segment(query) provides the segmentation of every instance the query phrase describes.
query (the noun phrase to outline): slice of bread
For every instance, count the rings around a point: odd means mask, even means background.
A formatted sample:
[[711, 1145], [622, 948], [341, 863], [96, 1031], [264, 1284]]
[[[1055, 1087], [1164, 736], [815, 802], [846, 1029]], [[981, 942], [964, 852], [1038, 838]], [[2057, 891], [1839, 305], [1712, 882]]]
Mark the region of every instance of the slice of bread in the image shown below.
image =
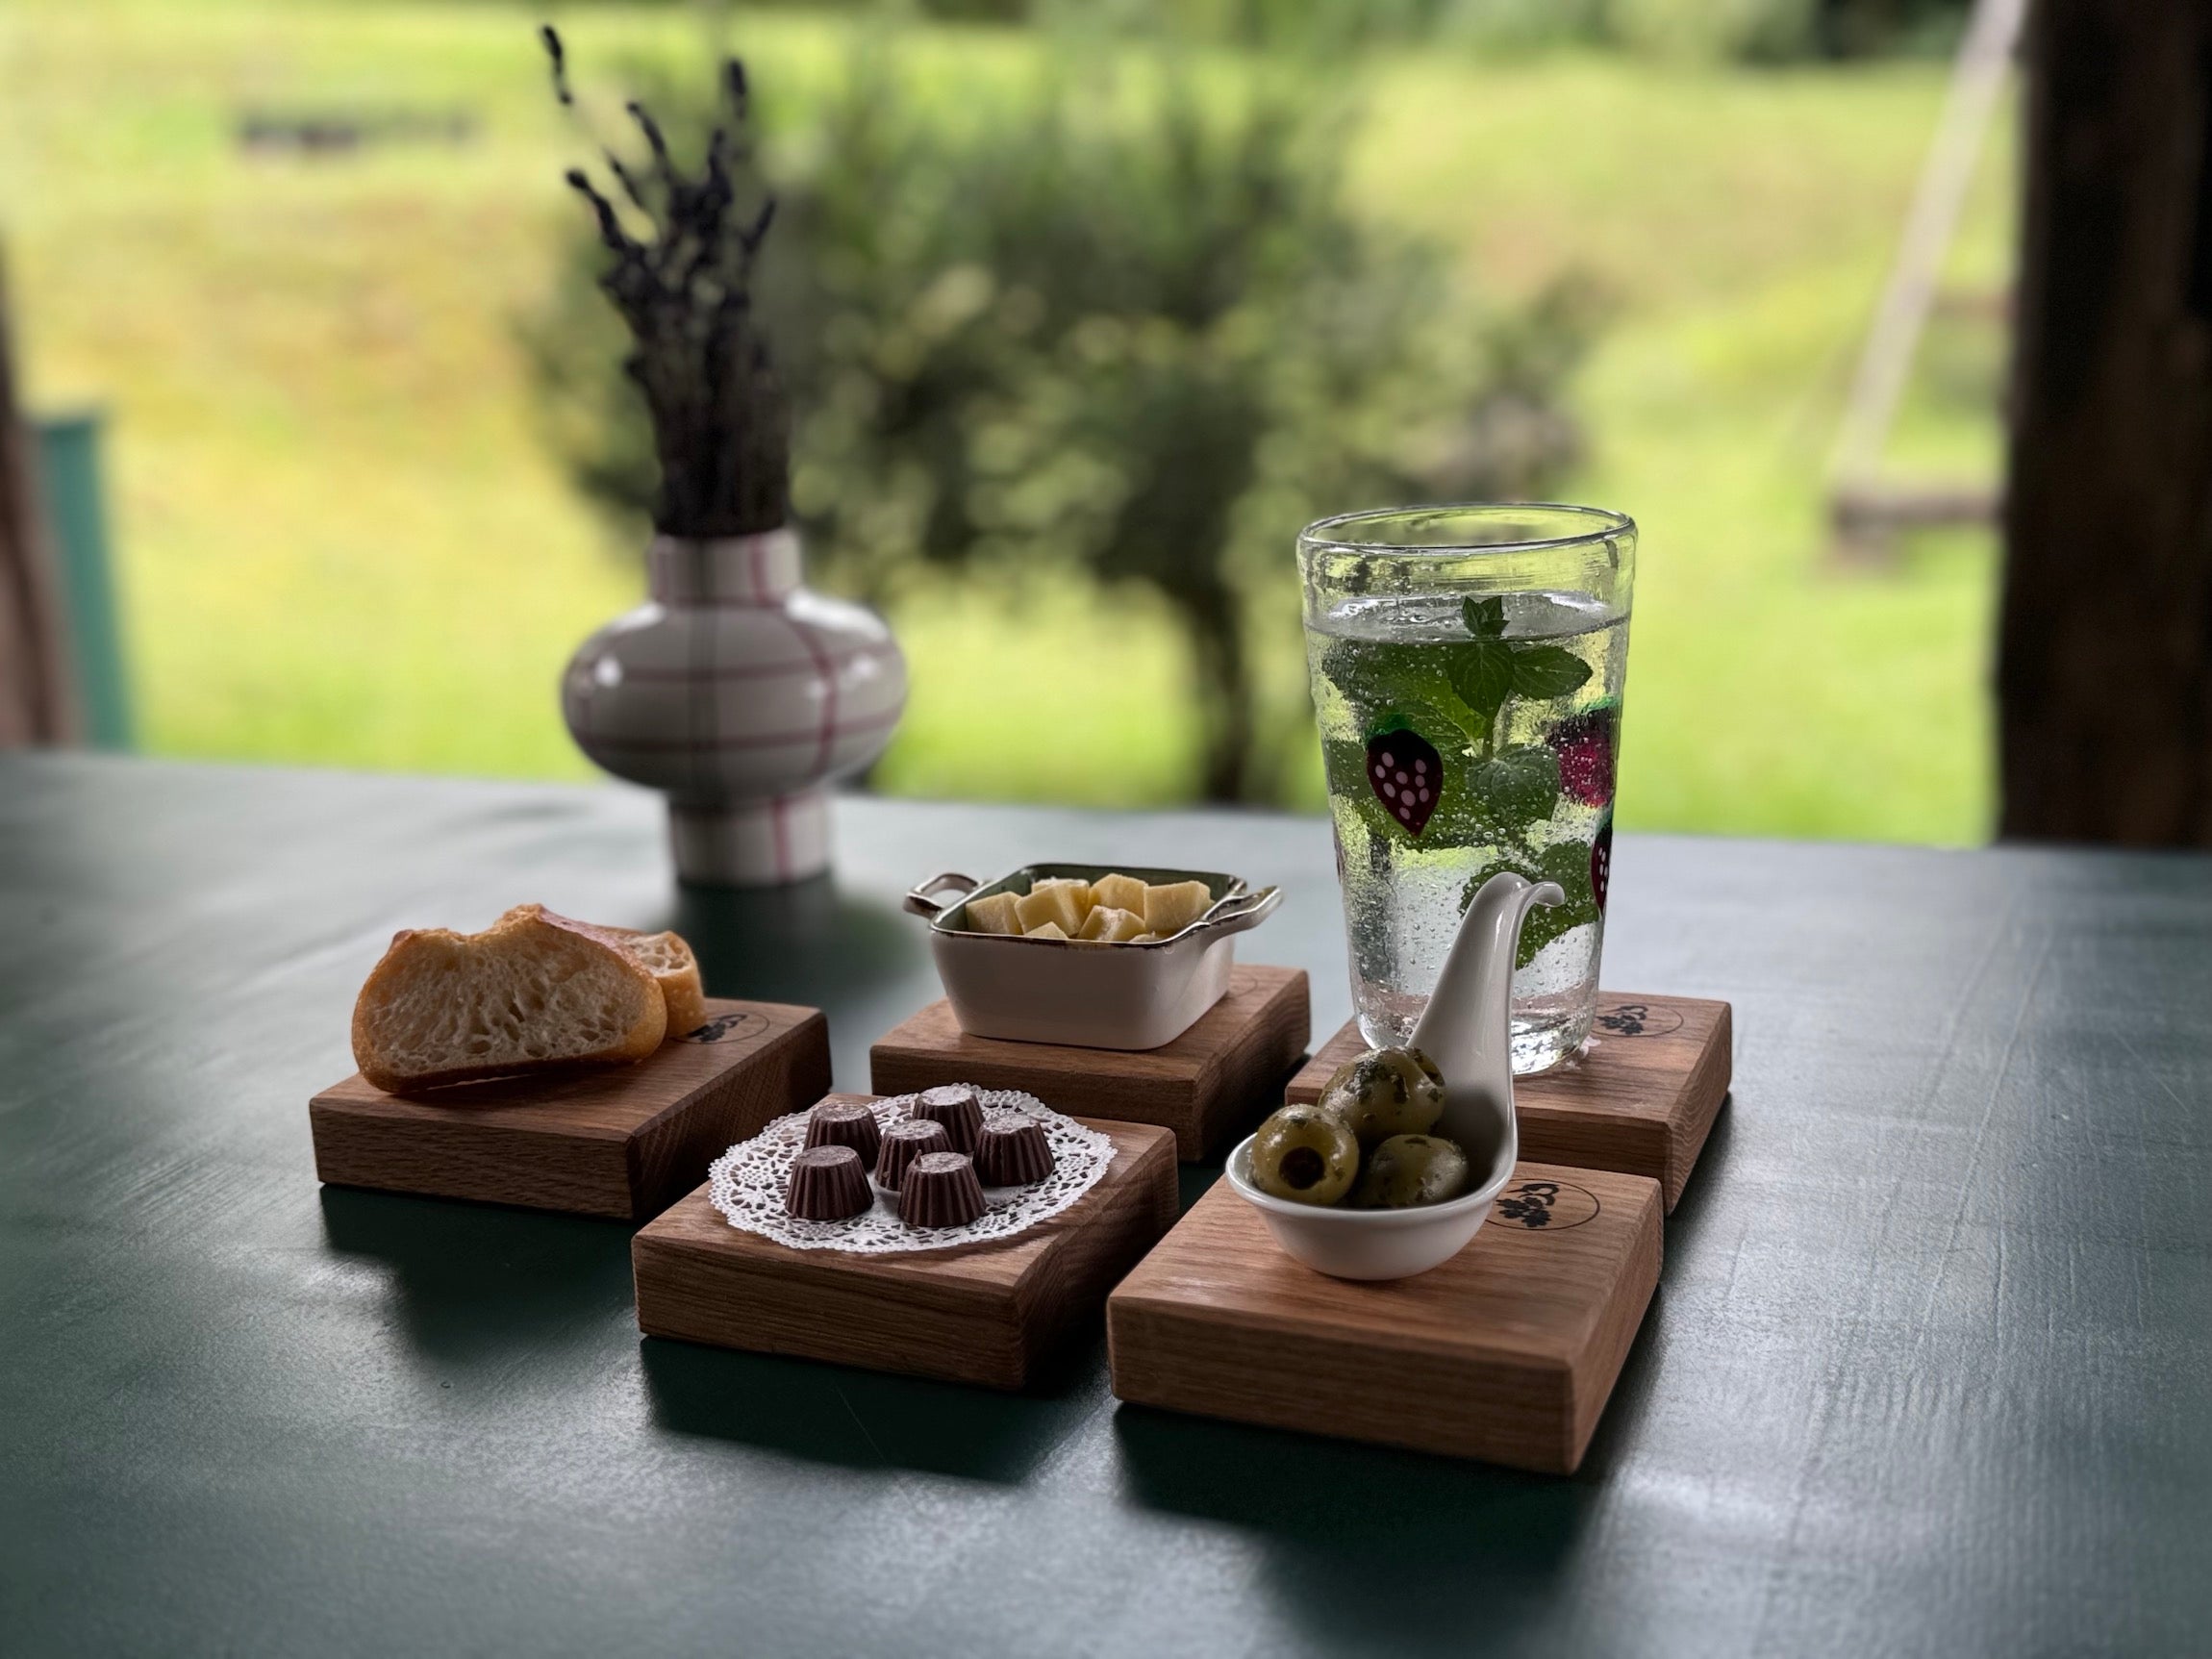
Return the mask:
[[477, 935], [436, 929], [401, 931], [369, 976], [357, 1000], [351, 1028], [355, 1058], [366, 1081], [390, 1093], [405, 1093], [475, 1079], [557, 1068], [635, 1063], [654, 1051], [667, 1027], [667, 1004], [653, 974], [629, 953], [578, 928], [558, 925], [525, 906]]
[[616, 942], [656, 978], [666, 1003], [666, 1040], [671, 1041], [695, 1031], [708, 1023], [702, 977], [696, 959], [687, 942], [673, 931], [651, 934], [620, 932]]
[[526, 914], [536, 915], [552, 925], [572, 929], [624, 951], [653, 975], [661, 989], [666, 1008], [666, 1040], [672, 1041], [700, 1028], [707, 1020], [702, 975], [689, 943], [673, 932], [647, 934], [637, 930], [582, 921], [547, 911], [540, 905], [531, 904], [515, 907], [499, 919], [503, 921]]

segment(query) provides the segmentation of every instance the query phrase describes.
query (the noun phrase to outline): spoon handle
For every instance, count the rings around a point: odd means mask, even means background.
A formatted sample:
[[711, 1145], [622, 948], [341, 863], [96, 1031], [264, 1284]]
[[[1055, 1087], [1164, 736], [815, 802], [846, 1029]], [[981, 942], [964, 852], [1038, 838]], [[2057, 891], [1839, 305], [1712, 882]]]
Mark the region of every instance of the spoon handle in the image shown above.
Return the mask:
[[1519, 935], [1526, 912], [1536, 904], [1564, 904], [1563, 889], [1551, 882], [1533, 883], [1514, 871], [1500, 871], [1484, 884], [1470, 904], [1431, 996], [1413, 1033], [1412, 1043], [1434, 1059], [1445, 1082], [1445, 1132], [1465, 1145], [1510, 1144], [1515, 1138], [1510, 1041], [1512, 984]]

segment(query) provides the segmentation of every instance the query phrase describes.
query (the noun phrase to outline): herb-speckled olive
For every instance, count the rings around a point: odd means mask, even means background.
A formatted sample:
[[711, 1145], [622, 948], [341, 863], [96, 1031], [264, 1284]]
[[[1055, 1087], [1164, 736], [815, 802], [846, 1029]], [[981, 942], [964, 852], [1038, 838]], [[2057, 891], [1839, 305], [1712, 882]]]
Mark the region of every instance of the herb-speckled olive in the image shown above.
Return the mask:
[[1368, 1052], [1345, 1066], [1330, 1079], [1319, 1100], [1320, 1108], [1341, 1118], [1353, 1130], [1363, 1146], [1371, 1147], [1395, 1135], [1424, 1134], [1435, 1126], [1444, 1109], [1444, 1086], [1440, 1070], [1426, 1054], [1416, 1048], [1387, 1048]]
[[1418, 1134], [1401, 1134], [1386, 1139], [1370, 1152], [1354, 1201], [1364, 1208], [1401, 1208], [1440, 1203], [1459, 1195], [1466, 1188], [1469, 1163], [1461, 1148], [1448, 1139]]
[[1359, 1144], [1350, 1128], [1339, 1119], [1313, 1106], [1295, 1105], [1279, 1109], [1263, 1123], [1255, 1138], [1250, 1158], [1251, 1180], [1265, 1194], [1291, 1201], [1320, 1206], [1334, 1205], [1348, 1192], [1359, 1171]]

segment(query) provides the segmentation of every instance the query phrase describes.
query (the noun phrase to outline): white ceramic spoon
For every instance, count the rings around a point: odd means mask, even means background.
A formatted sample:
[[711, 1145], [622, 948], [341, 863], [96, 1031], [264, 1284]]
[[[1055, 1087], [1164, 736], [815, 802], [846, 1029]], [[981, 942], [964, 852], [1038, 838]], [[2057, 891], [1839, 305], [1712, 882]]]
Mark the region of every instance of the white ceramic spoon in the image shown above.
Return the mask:
[[1502, 871], [1486, 882], [1470, 904], [1436, 987], [1411, 1040], [1436, 1062], [1445, 1083], [1445, 1101], [1438, 1132], [1459, 1144], [1469, 1158], [1470, 1190], [1456, 1200], [1398, 1210], [1355, 1210], [1301, 1204], [1264, 1194], [1250, 1180], [1251, 1137], [1233, 1149], [1226, 1166], [1232, 1188], [1259, 1210], [1277, 1242], [1294, 1258], [1325, 1274], [1347, 1279], [1381, 1280], [1410, 1276], [1443, 1264], [1470, 1243], [1487, 1219], [1496, 1194], [1509, 1179], [1518, 1155], [1510, 1051], [1512, 978], [1521, 925], [1531, 906], [1565, 902], [1560, 887]]
[[1500, 1169], [1509, 1172], [1519, 1154], [1511, 1052], [1511, 989], [1520, 932], [1527, 912], [1537, 904], [1563, 905], [1566, 894], [1555, 882], [1534, 883], [1512, 871], [1491, 876], [1471, 901], [1430, 998], [1411, 1036], [1411, 1043], [1435, 1061], [1445, 1079], [1445, 1102], [1437, 1132], [1458, 1143], [1468, 1155], [1472, 1185], [1488, 1184], [1481, 1171]]

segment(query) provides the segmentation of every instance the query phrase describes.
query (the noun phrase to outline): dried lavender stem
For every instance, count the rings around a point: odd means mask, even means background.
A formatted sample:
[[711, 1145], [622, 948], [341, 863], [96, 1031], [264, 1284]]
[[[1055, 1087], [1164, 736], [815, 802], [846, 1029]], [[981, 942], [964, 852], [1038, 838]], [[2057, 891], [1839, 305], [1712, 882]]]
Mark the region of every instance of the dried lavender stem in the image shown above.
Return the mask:
[[[780, 526], [788, 510], [789, 414], [754, 315], [750, 290], [754, 261], [774, 218], [772, 196], [749, 216], [740, 212], [731, 163], [751, 155], [742, 132], [749, 102], [743, 66], [734, 58], [723, 64], [719, 88], [732, 113], [732, 124], [713, 129], [699, 176], [687, 176], [676, 163], [660, 123], [634, 99], [625, 107], [651, 151], [650, 185], [609, 149], [604, 159], [622, 194], [649, 221], [650, 235], [635, 238], [625, 229], [613, 202], [579, 167], [565, 177], [591, 207], [601, 243], [614, 258], [598, 281], [628, 325], [634, 341], [623, 367], [645, 394], [663, 477], [654, 521], [666, 534], [694, 538], [753, 534]], [[556, 94], [566, 107], [574, 103], [560, 38], [549, 25], [540, 32], [552, 64]]]

